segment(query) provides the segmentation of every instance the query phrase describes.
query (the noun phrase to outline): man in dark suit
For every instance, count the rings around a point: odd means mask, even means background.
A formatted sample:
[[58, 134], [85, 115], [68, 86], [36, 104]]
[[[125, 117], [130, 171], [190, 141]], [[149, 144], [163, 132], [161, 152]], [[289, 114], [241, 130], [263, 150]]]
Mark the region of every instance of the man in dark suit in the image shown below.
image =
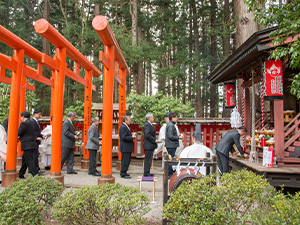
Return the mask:
[[75, 131], [72, 123], [75, 119], [75, 112], [69, 112], [68, 114], [68, 118], [64, 121], [63, 125], [62, 136], [62, 147], [61, 164], [61, 168], [63, 167], [65, 160], [67, 164], [67, 174], [76, 174], [78, 173], [73, 170], [74, 162], [74, 154], [75, 140], [78, 140], [78, 136], [75, 135]]
[[35, 165], [38, 169], [39, 173], [44, 173], [44, 171], [40, 170], [39, 163], [39, 146], [42, 140], [43, 136], [41, 133], [41, 129], [40, 125], [38, 121], [42, 116], [42, 111], [38, 109], [35, 109], [33, 113], [34, 114], [33, 117], [32, 121], [35, 126], [35, 131], [37, 146], [34, 152], [33, 157], [34, 163]]
[[156, 132], [155, 128], [152, 124], [154, 120], [153, 114], [152, 113], [148, 113], [146, 116], [146, 118], [147, 122], [145, 123], [143, 131], [144, 135], [144, 139], [143, 148], [145, 149], [145, 153], [144, 172], [144, 176], [148, 177], [155, 176], [152, 174], [150, 174], [151, 163], [153, 158], [153, 152], [157, 147]]
[[38, 175], [38, 170], [33, 161], [33, 154], [36, 148], [37, 142], [36, 144], [35, 128], [33, 123], [30, 119], [30, 113], [25, 111], [21, 113], [21, 118], [22, 122], [20, 125], [18, 132], [19, 139], [21, 142], [21, 151], [23, 151], [22, 160], [22, 165], [19, 172], [19, 178], [23, 178], [27, 168], [27, 166], [34, 177], [37, 173]]
[[121, 178], [129, 179], [131, 178], [129, 174], [127, 173], [129, 165], [130, 165], [131, 157], [131, 153], [133, 152], [134, 148], [133, 138], [135, 137], [131, 132], [129, 127], [131, 120], [132, 119], [128, 116], [124, 116], [123, 119], [123, 123], [120, 127], [119, 133], [120, 141], [120, 151], [122, 154], [121, 165], [121, 169], [120, 174]]
[[99, 117], [93, 117], [92, 120], [92, 124], [89, 129], [88, 132], [88, 140], [86, 144], [85, 148], [89, 150], [89, 170], [88, 174], [90, 175], [97, 176], [101, 176], [101, 173], [97, 171], [96, 166], [96, 158], [97, 150], [99, 150], [99, 147], [102, 143], [99, 138], [98, 126], [99, 124]]
[[8, 132], [8, 118], [6, 118], [3, 122], [3, 126], [7, 134]]
[[243, 149], [240, 144], [240, 136], [243, 136], [247, 131], [248, 130], [244, 127], [242, 126], [237, 129], [233, 130], [227, 132], [224, 136], [219, 142], [215, 148], [218, 160], [218, 166], [221, 173], [221, 174], [229, 172], [229, 151], [231, 151], [232, 152], [234, 157], [237, 158], [237, 153], [234, 149], [233, 147], [234, 143], [235, 145], [242, 156], [248, 157], [249, 156], [245, 153], [244, 153]]

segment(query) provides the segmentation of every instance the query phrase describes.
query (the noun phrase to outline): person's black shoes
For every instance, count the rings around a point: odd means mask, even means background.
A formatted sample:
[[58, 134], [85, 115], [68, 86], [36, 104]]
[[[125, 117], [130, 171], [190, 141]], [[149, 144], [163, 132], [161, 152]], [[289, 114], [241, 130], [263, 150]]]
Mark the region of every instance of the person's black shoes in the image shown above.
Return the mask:
[[126, 173], [127, 174], [123, 174], [121, 175], [120, 173], [121, 178], [130, 179], [131, 179], [131, 176], [130, 175]]
[[45, 171], [39, 170], [38, 173], [39, 175], [43, 175], [41, 174], [45, 173]]
[[67, 172], [67, 174], [79, 174], [75, 171], [70, 171], [72, 172]]
[[142, 176], [147, 177], [153, 177], [155, 175], [153, 174], [152, 174], [148, 173], [150, 174], [145, 174]]
[[97, 170], [94, 174], [91, 175], [96, 176], [101, 176], [101, 172], [100, 174]]
[[50, 166], [46, 166], [45, 169], [46, 170], [50, 170]]

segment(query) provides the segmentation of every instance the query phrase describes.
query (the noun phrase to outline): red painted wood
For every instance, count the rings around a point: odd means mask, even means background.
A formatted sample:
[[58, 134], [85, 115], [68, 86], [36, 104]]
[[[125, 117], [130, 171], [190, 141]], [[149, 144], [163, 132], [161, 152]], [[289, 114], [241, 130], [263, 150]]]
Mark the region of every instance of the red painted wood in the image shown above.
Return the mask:
[[187, 129], [185, 126], [184, 131], [184, 137], [183, 144], [184, 142], [184, 147], [187, 147]]
[[296, 141], [292, 144], [295, 146], [300, 147], [300, 141]]
[[203, 144], [206, 145], [207, 143], [207, 129], [205, 126], [203, 134]]
[[213, 139], [214, 135], [213, 128], [210, 128], [210, 131], [209, 136], [210, 134], [209, 139], [209, 148], [212, 149], [213, 147]]
[[285, 137], [290, 134], [294, 129], [296, 134], [298, 131], [298, 127], [300, 123], [300, 121], [298, 120], [293, 121], [295, 122], [293, 126], [292, 127], [288, 129], [289, 130], [285, 132]]
[[295, 147], [291, 146], [289, 146], [287, 150], [290, 152], [294, 152], [295, 151]]
[[289, 157], [289, 155], [290, 153], [285, 151], [284, 154], [285, 157]]
[[284, 151], [285, 147], [284, 140], [284, 134], [283, 107], [283, 100], [281, 99], [278, 99], [274, 100], [274, 115], [275, 141], [276, 144], [275, 149], [275, 154], [277, 157], [278, 158], [283, 158], [284, 156]]
[[[298, 133], [297, 133], [288, 140], [284, 145], [284, 149], [288, 148], [289, 146], [293, 144], [293, 142], [297, 140], [300, 136], [300, 132], [298, 130]], [[275, 131], [275, 142], [277, 146], [276, 139], [276, 129]]]
[[220, 136], [219, 129], [218, 127], [216, 130], [216, 144], [218, 144], [219, 140], [219, 134]]
[[290, 158], [285, 158], [281, 159], [281, 162], [288, 163], [300, 163], [300, 158], [294, 158], [288, 157]]
[[245, 88], [245, 126], [247, 130], [246, 136], [247, 135], [252, 135], [250, 134], [251, 130], [250, 128], [251, 120], [251, 116], [250, 111], [251, 113], [250, 106], [250, 95], [249, 88]]

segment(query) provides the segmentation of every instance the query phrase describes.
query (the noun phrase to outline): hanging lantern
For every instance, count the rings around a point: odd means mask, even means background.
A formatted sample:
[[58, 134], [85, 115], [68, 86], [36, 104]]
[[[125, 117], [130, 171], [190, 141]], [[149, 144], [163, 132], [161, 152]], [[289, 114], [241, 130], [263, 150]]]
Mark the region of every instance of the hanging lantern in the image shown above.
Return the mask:
[[280, 60], [274, 61], [276, 60], [269, 60], [271, 61], [266, 61], [263, 63], [264, 91], [264, 99], [267, 100], [279, 99], [283, 99], [283, 76], [282, 65], [282, 61]]
[[227, 83], [226, 85], [225, 83], [226, 89], [226, 99], [225, 108], [234, 108], [236, 105], [236, 87], [235, 83]]

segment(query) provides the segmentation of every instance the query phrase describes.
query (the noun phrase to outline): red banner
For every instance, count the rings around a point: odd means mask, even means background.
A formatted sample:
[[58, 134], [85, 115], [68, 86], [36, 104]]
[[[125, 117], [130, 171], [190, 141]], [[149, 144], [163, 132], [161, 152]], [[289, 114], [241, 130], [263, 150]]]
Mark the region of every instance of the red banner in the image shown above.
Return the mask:
[[283, 76], [282, 65], [282, 61], [278, 60], [277, 61], [273, 60], [269, 60], [271, 61], [266, 61], [263, 63], [264, 69], [263, 67], [264, 77], [264, 99], [270, 100], [275, 99], [282, 99], [283, 97]]
[[231, 84], [226, 84], [226, 101], [225, 108], [234, 108], [236, 105], [236, 87], [235, 83], [229, 83]]

